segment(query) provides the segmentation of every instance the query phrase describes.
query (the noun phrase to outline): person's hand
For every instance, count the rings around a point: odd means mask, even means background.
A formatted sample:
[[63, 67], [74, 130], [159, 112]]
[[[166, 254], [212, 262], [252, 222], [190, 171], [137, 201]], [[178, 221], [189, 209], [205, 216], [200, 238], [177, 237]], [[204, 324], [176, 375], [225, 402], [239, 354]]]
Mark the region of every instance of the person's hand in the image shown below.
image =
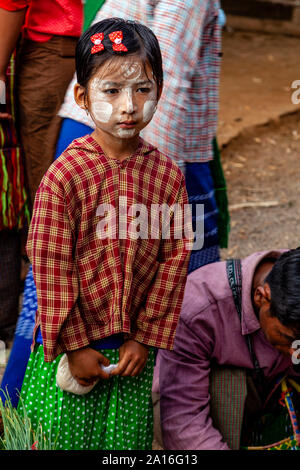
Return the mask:
[[116, 368], [111, 373], [112, 376], [116, 375], [125, 376], [135, 376], [139, 375], [142, 371], [147, 361], [148, 355], [148, 347], [136, 341], [132, 340], [128, 340], [119, 348], [119, 362]]
[[86, 347], [81, 349], [73, 351], [67, 351], [67, 354], [70, 371], [72, 375], [77, 381], [80, 385], [85, 386], [91, 385], [93, 383], [99, 378], [104, 379], [108, 379], [110, 375], [102, 370], [101, 365], [108, 366], [110, 362], [108, 359], [99, 352], [89, 347]]
[[5, 81], [4, 79], [0, 77], [0, 120], [3, 119], [11, 119], [12, 117], [10, 114], [5, 111], [6, 105], [4, 104], [5, 102], [5, 89], [6, 91], [5, 85]]
[[9, 113], [5, 112], [1, 112], [1, 104], [0, 106], [0, 120], [3, 119], [8, 120], [12, 119], [12, 117]]

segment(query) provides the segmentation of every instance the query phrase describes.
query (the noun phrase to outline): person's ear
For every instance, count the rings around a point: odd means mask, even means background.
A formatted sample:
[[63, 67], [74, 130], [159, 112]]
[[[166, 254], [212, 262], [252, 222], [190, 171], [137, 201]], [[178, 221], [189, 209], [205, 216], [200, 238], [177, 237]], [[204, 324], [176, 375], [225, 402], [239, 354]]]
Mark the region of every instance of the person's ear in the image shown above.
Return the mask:
[[265, 302], [270, 302], [271, 298], [271, 293], [269, 285], [265, 282], [264, 286], [257, 286], [254, 292], [253, 300], [256, 307], [261, 308], [263, 304], [267, 303]]
[[82, 86], [77, 83], [74, 86], [74, 98], [76, 102], [79, 107], [85, 110], [87, 110], [86, 101], [86, 92], [85, 87]]

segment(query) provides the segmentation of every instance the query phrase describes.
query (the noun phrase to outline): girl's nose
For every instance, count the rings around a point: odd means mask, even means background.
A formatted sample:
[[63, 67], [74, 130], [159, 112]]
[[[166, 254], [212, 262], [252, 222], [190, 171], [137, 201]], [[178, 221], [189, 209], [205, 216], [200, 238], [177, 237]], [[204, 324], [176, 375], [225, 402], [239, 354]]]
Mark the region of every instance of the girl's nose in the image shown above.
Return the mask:
[[124, 90], [123, 108], [122, 111], [128, 114], [132, 114], [136, 109], [136, 105], [132, 90], [129, 88]]

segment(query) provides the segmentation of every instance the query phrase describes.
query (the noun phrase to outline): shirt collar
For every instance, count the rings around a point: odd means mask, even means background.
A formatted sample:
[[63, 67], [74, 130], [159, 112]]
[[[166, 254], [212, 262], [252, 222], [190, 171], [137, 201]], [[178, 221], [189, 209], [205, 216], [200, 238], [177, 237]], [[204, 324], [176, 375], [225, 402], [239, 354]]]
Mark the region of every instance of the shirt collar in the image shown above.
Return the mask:
[[[74, 147], [83, 148], [90, 151], [95, 152], [95, 151], [102, 157], [106, 160], [110, 162], [114, 162], [118, 163], [119, 161], [115, 159], [108, 158], [102, 149], [99, 143], [90, 135], [85, 136], [75, 140], [71, 145]], [[139, 155], [145, 155], [157, 149], [153, 145], [147, 143], [143, 138], [139, 137], [138, 147], [134, 153], [122, 162], [123, 164], [135, 157]]]

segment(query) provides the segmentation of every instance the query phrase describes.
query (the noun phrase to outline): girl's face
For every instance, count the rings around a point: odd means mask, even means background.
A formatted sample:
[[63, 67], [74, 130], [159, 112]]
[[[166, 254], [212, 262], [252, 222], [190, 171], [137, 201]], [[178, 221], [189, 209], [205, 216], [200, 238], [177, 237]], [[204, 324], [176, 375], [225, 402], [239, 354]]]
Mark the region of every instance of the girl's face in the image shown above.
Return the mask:
[[152, 69], [146, 62], [146, 66], [138, 56], [121, 56], [113, 60], [109, 65], [105, 64], [100, 67], [88, 83], [87, 92], [87, 97], [85, 104], [94, 122], [98, 132], [107, 134], [122, 139], [129, 139], [138, 135], [143, 128], [149, 123], [152, 118], [155, 111], [158, 99], [158, 92], [156, 83], [153, 77]]

